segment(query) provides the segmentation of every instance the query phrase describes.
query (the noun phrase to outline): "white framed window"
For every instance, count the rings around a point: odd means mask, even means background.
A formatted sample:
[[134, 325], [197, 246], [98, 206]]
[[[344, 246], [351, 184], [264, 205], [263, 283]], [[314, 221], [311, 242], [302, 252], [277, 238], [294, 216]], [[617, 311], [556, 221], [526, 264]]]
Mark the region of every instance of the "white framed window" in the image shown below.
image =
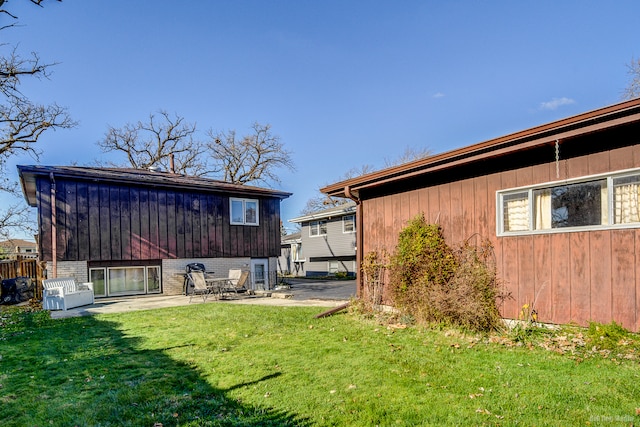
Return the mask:
[[230, 198], [230, 223], [233, 225], [259, 225], [259, 211], [258, 207], [259, 205], [258, 200], [250, 199]]
[[343, 233], [352, 233], [356, 231], [355, 224], [355, 215], [348, 215], [343, 217]]
[[310, 232], [310, 237], [314, 237], [326, 235], [327, 233], [327, 221], [325, 220], [320, 220], [316, 221], [311, 221], [309, 225], [310, 229], [309, 234]]
[[625, 228], [640, 228], [640, 170], [636, 169], [607, 174], [596, 175], [575, 179], [507, 190], [497, 192], [497, 232], [498, 236], [511, 235], [579, 231], [594, 229]]

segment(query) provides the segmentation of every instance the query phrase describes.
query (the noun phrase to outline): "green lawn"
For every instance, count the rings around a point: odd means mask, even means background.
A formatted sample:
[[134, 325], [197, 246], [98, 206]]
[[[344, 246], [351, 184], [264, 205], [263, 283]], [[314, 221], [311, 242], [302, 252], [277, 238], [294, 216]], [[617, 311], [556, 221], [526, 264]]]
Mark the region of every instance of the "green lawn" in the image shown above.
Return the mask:
[[209, 425], [278, 426], [503, 425], [507, 426], [630, 425], [640, 423], [640, 365], [634, 348], [623, 354], [593, 351], [580, 343], [580, 332], [543, 338], [531, 345], [518, 345], [502, 337], [485, 337], [455, 332], [381, 326], [346, 313], [316, 320], [313, 316], [323, 309], [209, 304], [197, 304], [181, 307], [53, 321], [38, 313], [16, 319], [5, 316], [0, 334], [0, 426], [98, 426]]

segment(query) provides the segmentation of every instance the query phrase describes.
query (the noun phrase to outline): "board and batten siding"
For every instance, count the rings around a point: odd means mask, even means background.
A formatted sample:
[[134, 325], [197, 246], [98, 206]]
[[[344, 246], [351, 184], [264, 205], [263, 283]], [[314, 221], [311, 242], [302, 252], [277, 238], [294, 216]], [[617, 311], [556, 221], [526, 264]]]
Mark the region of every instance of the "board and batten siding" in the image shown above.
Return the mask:
[[[280, 223], [279, 198], [259, 198], [259, 226], [231, 225], [229, 219], [229, 194], [196, 192], [100, 183], [63, 179], [56, 179], [57, 260], [63, 261], [84, 260], [90, 261], [233, 257], [277, 257], [280, 250], [280, 241], [272, 236], [279, 236]], [[52, 230], [51, 181], [40, 177], [37, 181], [39, 216], [39, 229], [43, 260], [52, 260]]]
[[496, 192], [505, 189], [640, 167], [640, 145], [635, 144], [571, 156], [571, 152], [562, 160], [537, 163], [535, 154], [528, 162], [516, 161], [514, 166], [488, 167], [494, 173], [482, 174], [480, 165], [473, 171], [462, 171], [460, 180], [453, 175], [440, 177], [432, 185], [428, 178], [418, 183], [413, 182], [401, 191], [382, 190], [377, 194], [363, 192], [361, 209], [364, 220], [363, 241], [363, 254], [384, 249], [392, 253], [398, 240], [398, 234], [409, 220], [421, 212], [429, 222], [441, 224], [448, 243], [458, 244], [467, 239], [486, 238], [494, 245], [498, 273], [503, 289], [513, 296], [500, 306], [503, 317], [517, 318], [523, 305], [535, 303], [539, 321], [557, 323], [576, 322], [584, 326], [590, 321], [609, 323], [613, 318], [626, 328], [636, 331], [640, 330], [640, 229], [619, 229], [498, 237], [496, 231]]

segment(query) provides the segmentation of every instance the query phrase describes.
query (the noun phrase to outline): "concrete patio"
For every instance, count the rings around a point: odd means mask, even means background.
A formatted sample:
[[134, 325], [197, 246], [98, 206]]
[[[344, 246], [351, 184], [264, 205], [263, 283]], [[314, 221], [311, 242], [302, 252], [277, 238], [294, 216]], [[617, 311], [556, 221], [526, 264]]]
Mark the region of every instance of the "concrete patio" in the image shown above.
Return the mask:
[[[223, 304], [250, 304], [280, 306], [312, 306], [332, 308], [343, 304], [355, 295], [356, 289], [355, 281], [315, 281], [307, 279], [292, 279], [288, 281], [292, 287], [263, 292], [258, 291], [255, 295], [234, 295], [218, 300], [212, 297], [207, 298], [206, 303]], [[51, 317], [55, 319], [90, 315], [104, 313], [113, 313], [171, 307], [193, 304], [203, 304], [203, 298], [196, 296], [192, 297], [183, 295], [145, 295], [138, 296], [96, 299], [95, 304], [70, 309], [66, 311], [58, 310], [51, 312]]]

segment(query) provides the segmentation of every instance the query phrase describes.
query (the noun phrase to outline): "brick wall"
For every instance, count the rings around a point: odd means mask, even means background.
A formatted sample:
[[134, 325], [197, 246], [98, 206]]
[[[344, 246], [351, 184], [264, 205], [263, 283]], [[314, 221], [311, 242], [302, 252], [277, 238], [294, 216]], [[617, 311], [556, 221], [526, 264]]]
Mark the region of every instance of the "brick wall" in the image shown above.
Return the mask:
[[[213, 276], [221, 278], [228, 277], [228, 273], [230, 269], [240, 269], [244, 271], [250, 271], [251, 258], [247, 257], [243, 258], [205, 258], [183, 259], [168, 259], [162, 260], [162, 274], [163, 294], [168, 295], [179, 295], [183, 293], [185, 266], [190, 263], [203, 263], [207, 272], [214, 272]], [[59, 261], [57, 265], [57, 277], [73, 277], [78, 282], [89, 282], [87, 261]], [[275, 286], [275, 274], [277, 263], [277, 258], [269, 258], [269, 279], [271, 287]], [[49, 277], [52, 277], [50, 270]]]
[[[57, 266], [57, 278], [71, 277], [73, 278], [79, 283], [89, 282], [88, 275], [88, 269], [86, 261], [58, 261]], [[51, 269], [49, 265], [48, 272], [48, 277], [53, 278]]]
[[185, 259], [168, 259], [162, 260], [162, 271], [163, 293], [166, 295], [178, 295], [183, 293], [184, 280], [184, 276], [186, 265], [190, 263], [200, 263], [204, 265], [207, 272], [214, 272], [213, 276], [221, 278], [228, 277], [228, 273], [230, 269], [238, 269], [250, 271], [250, 258], [246, 258], [207, 258]]

